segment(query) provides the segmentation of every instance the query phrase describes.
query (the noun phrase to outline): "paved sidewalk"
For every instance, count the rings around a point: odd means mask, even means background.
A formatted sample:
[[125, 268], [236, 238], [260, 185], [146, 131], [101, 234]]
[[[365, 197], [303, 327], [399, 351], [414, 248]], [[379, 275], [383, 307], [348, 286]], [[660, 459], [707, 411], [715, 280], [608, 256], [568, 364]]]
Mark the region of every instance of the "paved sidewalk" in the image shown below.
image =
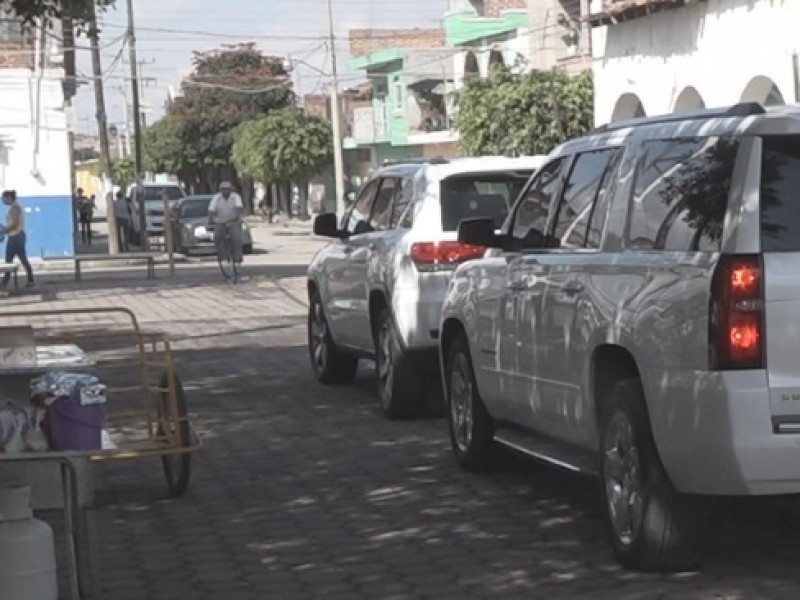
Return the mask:
[[190, 490], [182, 499], [168, 499], [160, 465], [156, 460], [97, 466], [103, 600], [204, 600], [423, 599], [606, 598], [616, 600], [662, 598], [796, 598], [800, 593], [796, 563], [800, 550], [795, 499], [722, 503], [716, 512], [709, 564], [703, 572], [672, 577], [625, 572], [611, 558], [603, 529], [596, 483], [510, 457], [501, 473], [480, 477], [459, 471], [450, 455], [445, 423], [440, 417], [390, 423], [378, 415], [368, 363], [354, 387], [324, 388], [312, 381], [305, 350], [305, 286], [302, 264], [263, 263], [249, 285], [225, 286], [213, 266], [180, 269], [177, 278], [148, 282], [129, 273], [105, 275], [76, 285], [63, 275], [45, 275], [34, 293], [0, 300], [0, 311], [24, 307], [126, 306], [135, 310], [146, 326], [164, 328], [174, 337], [192, 412], [198, 413], [206, 447], [195, 459]]

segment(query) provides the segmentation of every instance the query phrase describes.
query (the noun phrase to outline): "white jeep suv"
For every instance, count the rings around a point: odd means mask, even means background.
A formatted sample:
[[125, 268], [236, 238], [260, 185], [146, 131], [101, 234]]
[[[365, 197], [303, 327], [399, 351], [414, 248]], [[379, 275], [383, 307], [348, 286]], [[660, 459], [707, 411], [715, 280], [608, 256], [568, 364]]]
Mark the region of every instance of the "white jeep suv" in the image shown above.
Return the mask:
[[353, 380], [359, 358], [374, 358], [378, 374], [380, 403], [388, 418], [410, 417], [420, 410], [431, 382], [435, 382], [438, 374], [437, 353], [441, 307], [449, 279], [456, 265], [481, 255], [485, 249], [457, 243], [455, 230], [463, 217], [487, 217], [499, 228], [529, 176], [543, 162], [543, 157], [512, 158], [484, 157], [404, 163], [381, 168], [365, 185], [339, 225], [335, 214], [320, 215], [314, 223], [315, 234], [336, 238], [316, 255], [308, 269], [309, 316], [308, 339], [312, 368], [318, 380], [324, 383], [345, 383]]
[[800, 494], [800, 144], [800, 108], [742, 104], [730, 108], [613, 123], [556, 149], [525, 189], [501, 233], [490, 222], [475, 220], [460, 223], [459, 242], [490, 247], [485, 257], [458, 268], [450, 284], [441, 317], [441, 353], [453, 451], [464, 468], [477, 469], [490, 465], [498, 443], [571, 470], [598, 474], [602, 478], [608, 527], [616, 555], [624, 564], [641, 569], [680, 569], [698, 565], [704, 522], [700, 495]]

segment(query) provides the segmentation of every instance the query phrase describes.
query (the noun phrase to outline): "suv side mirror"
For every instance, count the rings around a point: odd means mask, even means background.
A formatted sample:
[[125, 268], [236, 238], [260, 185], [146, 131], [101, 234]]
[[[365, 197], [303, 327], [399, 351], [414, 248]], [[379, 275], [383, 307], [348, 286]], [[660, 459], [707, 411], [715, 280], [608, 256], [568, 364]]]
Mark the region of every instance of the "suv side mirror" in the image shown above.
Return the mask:
[[491, 248], [507, 249], [507, 236], [503, 235], [499, 235], [495, 233], [495, 223], [493, 218], [474, 218], [460, 221], [457, 232], [458, 243]]
[[342, 233], [339, 227], [336, 213], [324, 213], [319, 215], [314, 219], [313, 230], [315, 235], [326, 237], [341, 237]]

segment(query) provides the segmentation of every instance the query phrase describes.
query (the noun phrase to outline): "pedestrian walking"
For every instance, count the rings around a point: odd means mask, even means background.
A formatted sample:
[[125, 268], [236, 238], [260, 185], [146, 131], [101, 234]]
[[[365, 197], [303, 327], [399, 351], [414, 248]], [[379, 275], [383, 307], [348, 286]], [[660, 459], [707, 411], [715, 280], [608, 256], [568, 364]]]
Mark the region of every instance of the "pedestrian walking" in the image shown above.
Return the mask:
[[114, 201], [114, 209], [116, 220], [118, 240], [119, 240], [119, 247], [121, 251], [128, 251], [129, 247], [131, 219], [130, 207], [123, 190], [119, 189], [116, 193], [116, 197]]
[[[15, 259], [19, 260], [26, 272], [27, 278], [27, 287], [33, 287], [34, 281], [32, 269], [27, 256], [26, 247], [25, 214], [17, 200], [17, 194], [15, 190], [5, 190], [2, 194], [2, 203], [8, 207], [5, 224], [0, 230], [6, 239], [5, 262], [9, 264], [13, 263]], [[10, 280], [11, 273], [6, 271], [0, 283], [0, 287], [6, 288]]]

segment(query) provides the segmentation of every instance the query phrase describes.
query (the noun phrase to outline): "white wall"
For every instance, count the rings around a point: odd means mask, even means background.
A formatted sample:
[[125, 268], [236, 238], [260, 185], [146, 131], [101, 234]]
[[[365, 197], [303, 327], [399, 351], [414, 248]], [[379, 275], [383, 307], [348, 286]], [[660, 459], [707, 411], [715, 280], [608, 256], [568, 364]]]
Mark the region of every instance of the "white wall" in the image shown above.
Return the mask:
[[[0, 72], [0, 139], [3, 145], [0, 161], [0, 189], [16, 189], [20, 196], [70, 195], [70, 168], [66, 116], [63, 110], [63, 97], [60, 78], [61, 72], [45, 72], [40, 84], [40, 101], [38, 131], [39, 138], [38, 153], [35, 153], [37, 124], [36, 111], [37, 78], [29, 69], [5, 69]], [[39, 178], [32, 173], [35, 168], [40, 172]]]
[[[745, 100], [763, 101], [771, 80], [777, 86], [786, 103], [800, 102], [795, 96], [795, 76], [792, 56], [800, 45], [800, 3], [757, 0], [710, 0], [604, 27], [594, 29], [592, 38], [595, 91], [595, 121], [597, 125], [612, 121], [618, 100], [627, 93], [640, 98], [645, 114], [652, 115], [672, 112], [682, 92], [690, 86], [696, 89], [706, 107], [726, 106]], [[750, 83], [757, 77], [765, 78], [748, 95], [742, 96]], [[631, 115], [619, 113], [622, 119]], [[686, 108], [686, 101], [678, 106]]]

